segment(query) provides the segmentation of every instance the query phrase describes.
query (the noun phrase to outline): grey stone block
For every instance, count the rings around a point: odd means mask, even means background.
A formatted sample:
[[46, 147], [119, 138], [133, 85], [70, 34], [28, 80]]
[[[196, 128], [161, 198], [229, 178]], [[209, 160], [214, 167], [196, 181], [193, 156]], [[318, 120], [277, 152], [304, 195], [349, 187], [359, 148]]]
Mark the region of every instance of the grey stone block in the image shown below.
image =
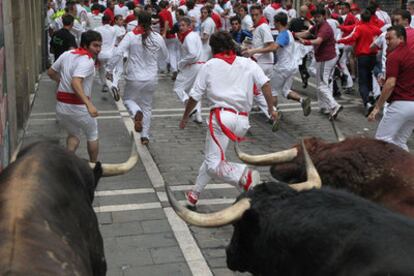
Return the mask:
[[175, 246], [176, 247], [169, 247], [151, 248], [150, 251], [152, 257], [155, 264], [173, 263], [180, 262], [185, 262], [185, 260], [179, 247]]
[[124, 276], [135, 276], [139, 275], [152, 276], [188, 276], [192, 275], [186, 263], [175, 263], [173, 264], [161, 264], [149, 266], [132, 267], [124, 270]]
[[113, 222], [115, 223], [119, 223], [131, 221], [155, 220], [160, 219], [165, 219], [165, 215], [163, 211], [160, 209], [152, 209], [150, 210], [136, 210], [132, 211], [116, 212], [112, 213]]
[[172, 232], [171, 227], [168, 222], [168, 220], [164, 219], [166, 220], [154, 220], [142, 221], [141, 224], [144, 233], [153, 233]]

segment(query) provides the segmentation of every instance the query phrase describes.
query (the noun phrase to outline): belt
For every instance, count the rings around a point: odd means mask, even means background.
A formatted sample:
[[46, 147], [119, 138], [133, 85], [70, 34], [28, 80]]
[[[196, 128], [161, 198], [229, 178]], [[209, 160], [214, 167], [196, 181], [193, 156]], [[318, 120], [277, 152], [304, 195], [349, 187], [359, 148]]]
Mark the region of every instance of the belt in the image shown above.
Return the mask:
[[[56, 97], [57, 101], [68, 104], [79, 105], [84, 105], [84, 103], [76, 94], [68, 92], [58, 91]], [[87, 98], [90, 99], [90, 97]]]
[[244, 116], [248, 116], [248, 112], [238, 112], [233, 109], [229, 108], [214, 108], [210, 110], [209, 125], [210, 134], [213, 140], [219, 148], [220, 150], [221, 156], [221, 160], [224, 161], [225, 157], [224, 152], [219, 142], [214, 133], [213, 124], [212, 119], [213, 121], [213, 116], [215, 116], [218, 124], [220, 127], [222, 131], [228, 138], [234, 142], [244, 141], [245, 139], [244, 137], [240, 137], [235, 134], [228, 128], [222, 123], [220, 113], [222, 111], [226, 111], [234, 113], [238, 115]]

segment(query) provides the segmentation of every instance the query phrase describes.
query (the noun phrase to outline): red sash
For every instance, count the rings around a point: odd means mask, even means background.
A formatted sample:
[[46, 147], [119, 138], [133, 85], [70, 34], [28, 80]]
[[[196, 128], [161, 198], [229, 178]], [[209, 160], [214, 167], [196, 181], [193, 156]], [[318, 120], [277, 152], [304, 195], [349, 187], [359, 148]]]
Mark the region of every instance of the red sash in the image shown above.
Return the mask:
[[[84, 105], [84, 103], [76, 94], [67, 92], [59, 91], [58, 90], [56, 97], [57, 101], [68, 104], [80, 105]], [[89, 96], [88, 99], [90, 99]]]
[[83, 48], [78, 48], [76, 49], [71, 52], [72, 54], [76, 54], [81, 56], [85, 55], [89, 57], [90, 59], [93, 58], [92, 54], [90, 52]]
[[184, 44], [184, 41], [187, 35], [192, 32], [192, 29], [189, 29], [189, 30], [183, 33], [178, 33], [178, 38], [182, 44], [183, 42]]
[[228, 128], [222, 123], [220, 115], [221, 110], [226, 111], [227, 111], [243, 116], [248, 116], [248, 112], [239, 112], [239, 113], [232, 109], [228, 108], [213, 108], [210, 112], [209, 122], [209, 126], [210, 134], [213, 140], [219, 148], [221, 153], [221, 160], [224, 161], [225, 157], [224, 152], [221, 146], [214, 133], [213, 124], [212, 119], [213, 121], [213, 116], [215, 116], [218, 124], [220, 127], [222, 131], [228, 138], [234, 142], [236, 141], [238, 142], [246, 140], [246, 138], [242, 137], [240, 137], [235, 134]]
[[216, 58], [221, 59], [226, 62], [230, 64], [231, 65], [235, 61], [236, 57], [236, 55], [234, 51], [228, 51], [224, 52], [221, 52], [214, 55], [213, 54], [213, 58]]

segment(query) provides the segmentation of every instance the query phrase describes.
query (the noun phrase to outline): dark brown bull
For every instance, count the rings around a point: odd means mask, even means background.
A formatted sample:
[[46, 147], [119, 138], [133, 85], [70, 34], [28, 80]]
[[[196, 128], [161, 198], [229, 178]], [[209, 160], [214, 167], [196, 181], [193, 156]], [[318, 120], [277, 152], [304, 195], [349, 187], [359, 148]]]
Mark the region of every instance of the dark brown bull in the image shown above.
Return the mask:
[[[304, 139], [305, 145], [321, 177], [323, 185], [344, 189], [363, 197], [382, 204], [386, 207], [414, 218], [414, 156], [402, 149], [392, 144], [370, 138], [352, 137], [336, 143], [329, 143], [321, 139], [315, 138]], [[289, 183], [300, 181], [306, 177], [303, 168], [303, 155], [300, 146], [296, 145], [292, 149], [282, 152], [258, 156], [254, 156], [243, 153], [236, 147], [236, 151], [240, 159], [249, 164], [256, 165], [271, 165], [271, 173], [274, 178]]]
[[129, 160], [121, 164], [91, 164], [58, 146], [50, 143], [40, 142], [29, 146], [20, 153], [16, 161], [9, 165], [0, 175], [0, 275], [106, 275], [106, 263], [104, 255], [103, 241], [99, 230], [97, 218], [92, 205], [95, 190], [100, 177], [121, 174], [127, 172], [136, 164], [138, 157], [134, 146]]

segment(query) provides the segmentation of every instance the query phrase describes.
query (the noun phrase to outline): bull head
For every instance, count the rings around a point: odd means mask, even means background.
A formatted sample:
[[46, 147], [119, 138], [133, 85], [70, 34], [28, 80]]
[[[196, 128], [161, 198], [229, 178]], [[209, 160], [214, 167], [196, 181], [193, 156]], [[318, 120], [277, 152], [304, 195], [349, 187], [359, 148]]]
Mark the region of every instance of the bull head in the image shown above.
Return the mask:
[[[126, 162], [115, 164], [111, 164], [103, 163], [101, 164], [102, 172], [102, 176], [105, 177], [121, 175], [126, 173], [129, 171], [135, 166], [138, 161], [138, 155], [137, 150], [134, 139], [133, 133], [131, 133], [131, 153], [129, 158]], [[89, 162], [89, 166], [94, 170], [97, 164], [98, 163]]]
[[[190, 210], [182, 206], [175, 198], [170, 189], [166, 186], [166, 190], [169, 202], [175, 211], [183, 220], [192, 225], [203, 227], [217, 227], [230, 224], [240, 219], [245, 211], [250, 208], [250, 198], [243, 198], [231, 206], [220, 211], [208, 214], [201, 214]], [[306, 182], [289, 185], [292, 188], [298, 191], [321, 187], [321, 180], [317, 171], [302, 141], [302, 145], [305, 158], [307, 175], [308, 179]]]

